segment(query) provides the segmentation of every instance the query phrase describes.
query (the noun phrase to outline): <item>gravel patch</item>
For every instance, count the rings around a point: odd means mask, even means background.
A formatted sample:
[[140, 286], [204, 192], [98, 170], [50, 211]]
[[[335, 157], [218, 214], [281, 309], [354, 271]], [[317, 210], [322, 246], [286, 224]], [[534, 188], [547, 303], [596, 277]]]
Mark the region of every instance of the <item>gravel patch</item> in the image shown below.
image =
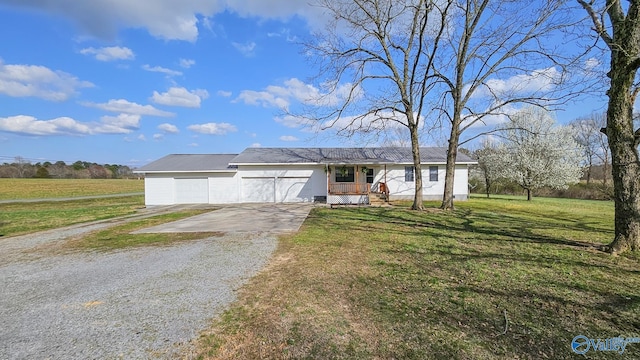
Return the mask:
[[[184, 356], [190, 353], [200, 332], [235, 299], [234, 291], [264, 266], [277, 246], [276, 235], [264, 233], [241, 233], [165, 246], [147, 247], [110, 252], [81, 252], [43, 256], [26, 251], [27, 247], [44, 244], [42, 239], [32, 239], [30, 245], [16, 245], [15, 239], [0, 240], [0, 276], [2, 288], [0, 295], [0, 359], [103, 359], [170, 359]], [[47, 241], [63, 241], [67, 233], [60, 233]], [[69, 229], [75, 236], [80, 229]], [[94, 225], [83, 227], [94, 231]]]

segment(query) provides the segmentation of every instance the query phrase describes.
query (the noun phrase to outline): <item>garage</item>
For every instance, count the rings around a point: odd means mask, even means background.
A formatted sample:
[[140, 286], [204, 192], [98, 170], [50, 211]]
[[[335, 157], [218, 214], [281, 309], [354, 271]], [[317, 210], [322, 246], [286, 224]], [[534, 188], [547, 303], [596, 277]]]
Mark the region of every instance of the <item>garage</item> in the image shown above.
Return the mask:
[[208, 187], [208, 178], [175, 178], [175, 202], [178, 204], [196, 204], [207, 203], [209, 202]]
[[270, 177], [250, 178], [246, 177], [242, 179], [242, 198], [243, 202], [253, 203], [296, 202], [311, 202], [313, 197], [312, 192], [311, 179], [308, 177], [286, 177], [280, 178]]
[[271, 177], [267, 177], [261, 178], [242, 178], [242, 202], [253, 203], [264, 203], [268, 202], [272, 203], [275, 202], [275, 178]]

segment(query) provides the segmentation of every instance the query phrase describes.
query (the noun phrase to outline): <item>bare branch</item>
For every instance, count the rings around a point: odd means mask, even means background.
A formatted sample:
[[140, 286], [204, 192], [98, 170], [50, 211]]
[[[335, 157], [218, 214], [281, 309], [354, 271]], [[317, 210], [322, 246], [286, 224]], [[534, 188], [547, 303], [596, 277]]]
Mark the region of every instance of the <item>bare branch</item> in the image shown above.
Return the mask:
[[588, 3], [583, 0], [577, 0], [578, 3], [586, 10], [592, 21], [594, 26], [594, 30], [603, 41], [611, 48], [612, 48], [614, 42], [610, 35], [607, 32], [604, 26], [604, 22], [601, 17], [600, 18], [593, 8], [593, 1]]

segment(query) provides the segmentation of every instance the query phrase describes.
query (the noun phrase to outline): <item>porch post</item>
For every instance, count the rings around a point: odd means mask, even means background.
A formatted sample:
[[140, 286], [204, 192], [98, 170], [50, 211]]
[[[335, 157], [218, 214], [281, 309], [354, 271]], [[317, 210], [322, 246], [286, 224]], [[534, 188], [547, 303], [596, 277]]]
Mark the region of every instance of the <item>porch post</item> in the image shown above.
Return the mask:
[[385, 190], [386, 188], [388, 192], [387, 174], [387, 166], [385, 163], [384, 168], [384, 174]]
[[324, 166], [326, 167], [327, 180], [327, 197], [329, 196], [330, 190], [330, 168], [328, 164]]
[[360, 194], [359, 189], [360, 185], [359, 184], [359, 175], [358, 177], [359, 171], [358, 167], [356, 164], [354, 171], [355, 171], [355, 175], [356, 193], [359, 194]]

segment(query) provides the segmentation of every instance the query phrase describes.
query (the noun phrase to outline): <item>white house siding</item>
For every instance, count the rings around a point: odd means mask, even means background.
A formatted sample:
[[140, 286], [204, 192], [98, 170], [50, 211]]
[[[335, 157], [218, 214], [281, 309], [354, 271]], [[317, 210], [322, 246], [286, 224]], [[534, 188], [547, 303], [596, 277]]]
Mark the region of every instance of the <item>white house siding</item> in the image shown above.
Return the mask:
[[[415, 181], [405, 181], [405, 165], [388, 165], [386, 178], [390, 193], [391, 200], [412, 200], [415, 193]], [[437, 165], [422, 164], [423, 199], [428, 200], [441, 200], [444, 193], [444, 185], [446, 172], [444, 164], [438, 165], [438, 181], [430, 181], [430, 174], [429, 167]], [[457, 165], [455, 170], [454, 187], [454, 195], [456, 200], [466, 200], [468, 196], [468, 180], [467, 165]]]
[[455, 199], [462, 200], [467, 200], [469, 192], [468, 169], [468, 165], [457, 165], [456, 167], [454, 183], [454, 193]]
[[312, 202], [316, 196], [326, 196], [326, 178], [323, 166], [299, 165], [250, 166], [246, 165], [238, 167], [238, 175], [240, 178], [241, 198], [241, 202]]
[[180, 204], [205, 204], [209, 202], [209, 181], [207, 177], [198, 177], [194, 178], [174, 178], [175, 196], [175, 203]]
[[223, 204], [238, 203], [240, 198], [239, 189], [239, 176], [235, 173], [223, 173], [211, 174], [209, 177], [209, 203], [214, 204]]

